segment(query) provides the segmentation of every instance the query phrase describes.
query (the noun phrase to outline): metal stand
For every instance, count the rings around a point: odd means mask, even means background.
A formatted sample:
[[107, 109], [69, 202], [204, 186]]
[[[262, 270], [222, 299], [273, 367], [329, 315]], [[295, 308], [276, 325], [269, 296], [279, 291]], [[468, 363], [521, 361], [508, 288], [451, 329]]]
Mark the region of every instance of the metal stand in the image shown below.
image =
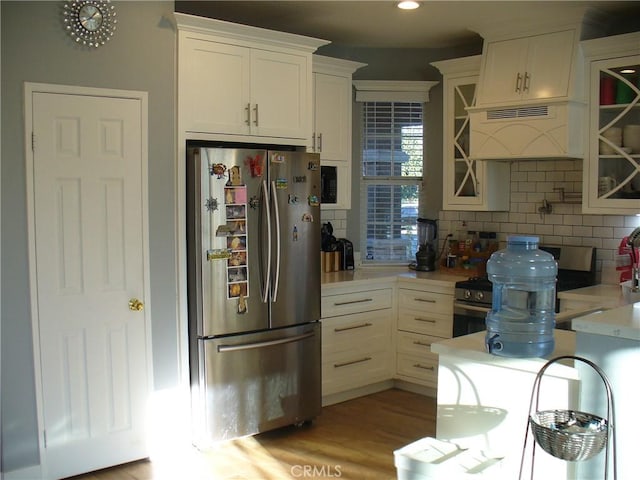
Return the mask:
[[[617, 480], [616, 453], [616, 447], [614, 423], [614, 407], [613, 396], [610, 384], [604, 372], [596, 365], [592, 362], [586, 359], [576, 356], [566, 355], [549, 360], [540, 370], [535, 379], [532, 392], [529, 410], [529, 417], [527, 424], [518, 480], [522, 480], [523, 471], [527, 445], [531, 421], [532, 423], [531, 415], [535, 400], [535, 411], [538, 412], [540, 383], [545, 370], [552, 364], [565, 359], [577, 360], [586, 364], [593, 368], [601, 378], [604, 384], [607, 395], [607, 431], [605, 455], [604, 480], [608, 480], [608, 470], [610, 454], [610, 444], [613, 467], [613, 480]], [[531, 474], [530, 479], [533, 480], [534, 467], [535, 461], [535, 452], [537, 440], [534, 435], [534, 439], [531, 458]], [[567, 460], [569, 459], [554, 455], [558, 458]], [[599, 451], [592, 455], [599, 453]]]

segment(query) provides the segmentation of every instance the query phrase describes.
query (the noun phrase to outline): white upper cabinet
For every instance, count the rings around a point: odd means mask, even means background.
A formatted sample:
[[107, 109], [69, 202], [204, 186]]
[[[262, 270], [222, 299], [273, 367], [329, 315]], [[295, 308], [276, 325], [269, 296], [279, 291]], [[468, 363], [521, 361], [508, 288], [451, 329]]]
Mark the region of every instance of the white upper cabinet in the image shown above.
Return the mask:
[[317, 55], [313, 55], [313, 127], [310, 141], [307, 146], [308, 151], [319, 153], [322, 166], [335, 168], [336, 198], [336, 203], [323, 202], [321, 206], [323, 210], [340, 209], [351, 209], [352, 136], [352, 105], [353, 99], [352, 74], [358, 69], [367, 65], [363, 63]]
[[306, 145], [311, 134], [312, 108], [312, 70], [311, 53], [327, 41], [226, 22], [176, 13], [178, 25], [178, 105], [180, 130], [192, 136], [199, 134], [212, 134], [224, 139], [243, 141], [286, 141], [291, 144]]
[[470, 158], [470, 118], [467, 109], [475, 105], [478, 76], [480, 65], [480, 55], [436, 62], [432, 63], [443, 75], [443, 210], [481, 211], [509, 210], [509, 183], [510, 167], [508, 163], [476, 161]]
[[313, 55], [314, 122], [312, 136], [311, 150], [320, 154], [322, 160], [346, 162], [350, 161], [352, 154], [352, 74], [358, 69], [367, 64], [317, 55]]
[[589, 131], [587, 137], [587, 153], [583, 170], [583, 212], [605, 214], [640, 214], [640, 32], [585, 41], [583, 47], [587, 63], [586, 73], [589, 83]]
[[569, 87], [577, 40], [577, 32], [573, 29], [520, 38], [497, 41], [490, 41], [486, 44], [477, 105], [500, 105], [525, 101], [567, 98], [569, 94]]

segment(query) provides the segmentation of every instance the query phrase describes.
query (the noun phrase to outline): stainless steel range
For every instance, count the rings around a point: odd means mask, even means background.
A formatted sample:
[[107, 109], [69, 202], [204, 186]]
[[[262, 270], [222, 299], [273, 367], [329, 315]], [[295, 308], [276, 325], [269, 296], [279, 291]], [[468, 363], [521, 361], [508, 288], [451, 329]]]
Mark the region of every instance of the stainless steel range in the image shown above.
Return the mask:
[[[485, 322], [486, 314], [490, 311], [492, 302], [492, 283], [486, 277], [473, 277], [456, 283], [454, 298], [454, 310], [453, 333], [454, 337], [485, 330]], [[558, 270], [556, 292], [570, 290], [590, 286], [596, 283], [595, 261], [596, 257], [596, 248], [592, 247], [572, 246], [542, 246], [539, 248], [553, 254], [558, 264]], [[556, 313], [560, 310], [559, 300], [556, 298]], [[568, 328], [568, 326], [558, 324], [557, 328]]]

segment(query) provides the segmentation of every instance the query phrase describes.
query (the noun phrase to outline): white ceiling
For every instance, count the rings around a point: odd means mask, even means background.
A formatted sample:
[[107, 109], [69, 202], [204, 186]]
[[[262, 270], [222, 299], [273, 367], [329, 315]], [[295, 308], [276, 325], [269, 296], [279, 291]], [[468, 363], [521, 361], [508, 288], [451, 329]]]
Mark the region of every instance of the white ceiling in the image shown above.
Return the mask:
[[566, 19], [570, 21], [589, 19], [607, 22], [639, 18], [640, 2], [624, 1], [543, 1], [482, 1], [478, 0], [454, 1], [424, 1], [419, 9], [412, 11], [403, 11], [396, 8], [396, 2], [391, 0], [365, 1], [339, 1], [335, 0], [313, 1], [180, 1], [176, 0], [176, 11], [315, 37], [329, 40], [338, 45], [353, 47], [390, 48], [443, 48], [469, 44], [479, 40], [478, 33], [488, 26], [501, 26], [520, 23], [535, 24]]

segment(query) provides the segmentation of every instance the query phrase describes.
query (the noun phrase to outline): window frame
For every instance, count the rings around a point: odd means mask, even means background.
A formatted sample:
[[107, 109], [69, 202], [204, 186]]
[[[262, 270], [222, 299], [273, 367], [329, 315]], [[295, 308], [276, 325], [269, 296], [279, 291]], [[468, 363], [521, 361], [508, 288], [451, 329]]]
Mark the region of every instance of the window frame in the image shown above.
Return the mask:
[[[367, 259], [368, 229], [368, 186], [373, 184], [390, 185], [417, 185], [418, 206], [415, 218], [419, 217], [420, 207], [420, 189], [424, 183], [426, 160], [425, 135], [425, 105], [429, 99], [429, 90], [439, 82], [411, 82], [375, 81], [354, 81], [357, 102], [418, 103], [422, 103], [422, 176], [402, 176], [386, 175], [376, 176], [364, 175], [364, 138], [360, 138], [358, 167], [360, 192], [360, 220], [359, 224], [361, 259], [363, 265], [405, 265], [412, 260], [411, 255], [416, 252], [408, 253], [402, 260], [387, 258], [379, 260]], [[363, 134], [365, 109], [363, 104], [359, 110], [359, 117], [360, 133]], [[411, 245], [412, 251], [417, 245], [417, 238]]]

